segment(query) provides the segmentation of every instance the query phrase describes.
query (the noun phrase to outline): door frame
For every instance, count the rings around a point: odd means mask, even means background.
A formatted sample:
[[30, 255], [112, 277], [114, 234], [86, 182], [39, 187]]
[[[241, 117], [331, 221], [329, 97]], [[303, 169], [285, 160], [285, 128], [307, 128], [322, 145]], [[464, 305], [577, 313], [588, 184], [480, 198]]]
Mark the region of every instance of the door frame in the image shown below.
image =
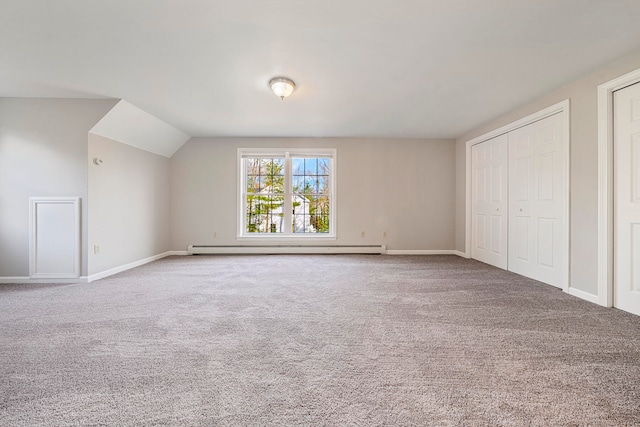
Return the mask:
[[613, 307], [614, 282], [613, 271], [614, 256], [613, 249], [613, 224], [614, 218], [613, 205], [614, 190], [613, 175], [613, 151], [614, 145], [613, 122], [613, 92], [640, 82], [640, 69], [637, 69], [600, 85], [597, 90], [598, 100], [598, 252], [597, 256], [598, 268], [598, 288], [597, 303], [605, 307]]
[[558, 113], [564, 113], [563, 122], [564, 131], [563, 140], [564, 145], [563, 152], [565, 159], [565, 197], [563, 211], [563, 219], [566, 232], [563, 244], [563, 249], [565, 250], [567, 267], [566, 277], [562, 286], [563, 291], [570, 293], [570, 254], [569, 247], [570, 226], [569, 222], [570, 186], [570, 99], [565, 100], [533, 113], [516, 121], [474, 138], [466, 141], [466, 164], [465, 169], [466, 173], [465, 194], [466, 199], [465, 208], [465, 257], [471, 258], [472, 219], [471, 210], [472, 196], [471, 192], [472, 188], [471, 171], [471, 147], [475, 145]]

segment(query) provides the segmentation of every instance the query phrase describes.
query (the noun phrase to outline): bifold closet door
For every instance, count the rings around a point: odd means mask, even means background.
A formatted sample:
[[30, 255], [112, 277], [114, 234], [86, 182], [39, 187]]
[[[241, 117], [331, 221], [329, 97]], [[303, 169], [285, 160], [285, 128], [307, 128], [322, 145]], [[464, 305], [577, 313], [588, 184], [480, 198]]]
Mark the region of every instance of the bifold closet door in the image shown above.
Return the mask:
[[508, 134], [509, 168], [509, 185], [508, 270], [559, 287], [564, 287], [567, 276], [568, 260], [565, 245], [567, 231], [565, 218], [566, 180], [564, 145], [563, 113], [559, 113], [513, 131]]
[[640, 84], [636, 84], [614, 92], [614, 247], [614, 307], [640, 315]]
[[506, 134], [472, 146], [472, 258], [505, 269], [507, 268], [507, 164], [508, 160], [507, 151], [508, 140]]

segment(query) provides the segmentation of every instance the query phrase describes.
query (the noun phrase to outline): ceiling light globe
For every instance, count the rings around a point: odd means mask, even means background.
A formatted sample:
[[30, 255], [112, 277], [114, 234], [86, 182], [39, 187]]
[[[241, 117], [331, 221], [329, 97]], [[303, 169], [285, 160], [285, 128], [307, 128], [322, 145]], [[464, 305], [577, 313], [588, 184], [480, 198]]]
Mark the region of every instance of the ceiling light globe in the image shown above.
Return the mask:
[[295, 88], [295, 83], [291, 80], [287, 78], [283, 77], [277, 77], [270, 80], [269, 84], [272, 90], [276, 95], [282, 99], [289, 96], [294, 92]]

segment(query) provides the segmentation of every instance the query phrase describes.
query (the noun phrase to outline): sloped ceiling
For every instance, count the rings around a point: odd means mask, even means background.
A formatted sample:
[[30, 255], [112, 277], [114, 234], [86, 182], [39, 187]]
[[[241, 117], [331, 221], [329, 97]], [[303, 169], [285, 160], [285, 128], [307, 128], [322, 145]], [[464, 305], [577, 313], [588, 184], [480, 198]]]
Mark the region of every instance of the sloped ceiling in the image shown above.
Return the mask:
[[[232, 0], [162, 0], [57, 1], [3, 0], [0, 13], [0, 96], [87, 97], [121, 98], [192, 136], [312, 136], [417, 137], [455, 137], [588, 72], [640, 48], [640, 0], [595, 1], [583, 0], [402, 0]], [[282, 75], [292, 78], [299, 87], [291, 97], [281, 102], [268, 88], [269, 78]]]
[[169, 158], [189, 139], [189, 135], [121, 99], [89, 132], [101, 136], [156, 154]]

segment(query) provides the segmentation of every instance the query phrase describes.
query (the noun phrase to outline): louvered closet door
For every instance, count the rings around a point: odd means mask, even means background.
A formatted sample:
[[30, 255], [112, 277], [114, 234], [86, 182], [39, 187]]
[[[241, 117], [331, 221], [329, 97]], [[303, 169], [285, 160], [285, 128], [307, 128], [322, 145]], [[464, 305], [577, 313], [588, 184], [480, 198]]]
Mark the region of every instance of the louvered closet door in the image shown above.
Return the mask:
[[507, 135], [500, 136], [473, 146], [472, 153], [472, 258], [505, 269], [507, 269]]
[[509, 155], [509, 243], [508, 270], [559, 287], [563, 287], [567, 279], [568, 258], [564, 244], [566, 235], [565, 206], [566, 199], [564, 146], [563, 113], [559, 113], [508, 133]]
[[640, 83], [614, 92], [614, 196], [615, 200], [614, 231], [614, 306], [623, 310], [640, 315]]

